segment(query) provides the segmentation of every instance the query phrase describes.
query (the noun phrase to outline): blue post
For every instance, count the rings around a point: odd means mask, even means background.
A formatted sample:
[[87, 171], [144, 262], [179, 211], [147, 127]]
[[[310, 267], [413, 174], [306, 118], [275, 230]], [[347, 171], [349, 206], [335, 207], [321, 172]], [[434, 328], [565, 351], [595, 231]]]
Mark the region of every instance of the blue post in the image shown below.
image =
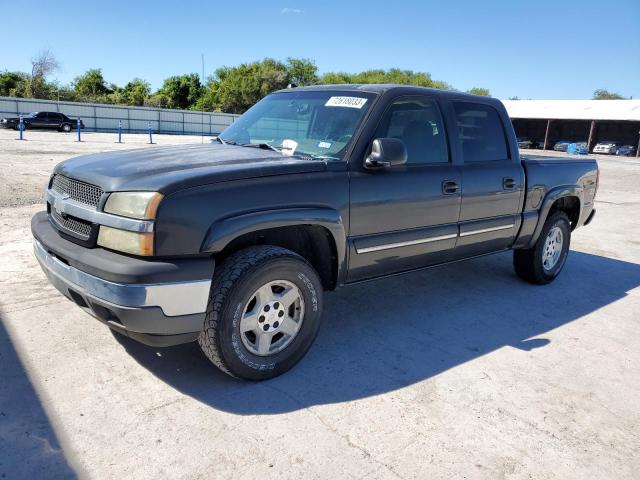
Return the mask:
[[80, 117], [77, 117], [77, 141], [80, 142], [81, 142], [81, 122]]
[[118, 127], [118, 143], [122, 143], [121, 140], [122, 127], [122, 123], [120, 119]]
[[153, 144], [152, 137], [152, 131], [151, 124], [152, 123], [148, 122], [148, 126], [149, 140], [148, 144]]
[[24, 121], [22, 115], [20, 115], [19, 118], [19, 140], [23, 140]]

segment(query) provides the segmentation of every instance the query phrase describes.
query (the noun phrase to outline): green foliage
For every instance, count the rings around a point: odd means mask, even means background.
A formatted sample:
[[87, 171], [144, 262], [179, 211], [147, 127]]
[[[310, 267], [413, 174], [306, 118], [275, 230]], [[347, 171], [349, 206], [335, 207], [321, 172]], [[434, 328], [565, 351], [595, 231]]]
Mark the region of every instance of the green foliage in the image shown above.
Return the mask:
[[491, 97], [489, 89], [477, 87], [475, 87], [466, 91], [466, 93], [477, 95]]
[[[266, 95], [276, 90], [286, 88], [289, 83], [301, 86], [320, 84], [371, 84], [388, 83], [421, 86], [442, 89], [453, 89], [447, 82], [434, 80], [429, 73], [398, 69], [373, 69], [357, 73], [330, 72], [320, 75], [314, 62], [310, 59], [288, 57], [284, 62], [269, 58], [236, 66], [218, 68], [213, 76], [209, 77], [204, 85], [198, 74], [194, 73], [172, 76], [164, 80], [162, 87], [152, 94], [149, 83], [142, 79], [135, 78], [122, 87], [106, 81], [100, 68], [91, 69], [74, 79], [70, 85], [60, 85], [46, 81], [48, 76], [59, 66], [51, 51], [45, 50], [32, 59], [32, 74], [17, 72], [0, 72], [0, 95], [52, 99], [59, 97], [64, 100], [169, 108], [242, 113]], [[482, 88], [473, 88], [468, 93], [490, 96], [489, 90]]]
[[0, 72], [0, 96], [24, 97], [28, 95], [28, 85], [29, 79], [27, 74], [20, 72], [10, 72], [6, 71], [4, 72]]
[[112, 89], [108, 87], [102, 73], [101, 69], [90, 69], [80, 76], [76, 77], [72, 83], [72, 86], [77, 100], [82, 101], [86, 101], [110, 103], [107, 95], [114, 93]]
[[211, 92], [211, 101], [215, 110], [231, 113], [242, 113], [264, 96], [276, 90], [284, 88], [290, 83], [290, 76], [286, 65], [273, 59], [267, 58], [262, 61], [242, 64], [236, 67], [223, 67], [216, 70], [215, 75], [209, 85]]
[[441, 81], [433, 80], [430, 74], [425, 72], [415, 72], [411, 70], [404, 70], [393, 68], [388, 70], [378, 69], [368, 70], [360, 73], [352, 74], [341, 72], [329, 72], [325, 74], [320, 78], [319, 83], [326, 84], [396, 84], [412, 85], [442, 89], [452, 89], [449, 85]]
[[300, 86], [314, 85], [318, 83], [317, 67], [314, 62], [308, 59], [299, 59], [288, 57], [287, 60], [286, 66], [288, 73], [290, 83]]
[[619, 94], [614, 92], [610, 92], [605, 89], [598, 89], [594, 91], [593, 98], [595, 100], [614, 100], [627, 99]]
[[126, 105], [143, 106], [150, 95], [150, 84], [142, 79], [136, 78], [126, 84], [124, 88], [120, 89], [111, 87], [115, 91], [110, 96], [112, 103]]
[[163, 85], [154, 96], [154, 100], [150, 103], [166, 108], [179, 109], [188, 109], [195, 105], [198, 100], [202, 95], [203, 91], [199, 76], [195, 73], [169, 77], [164, 80]]

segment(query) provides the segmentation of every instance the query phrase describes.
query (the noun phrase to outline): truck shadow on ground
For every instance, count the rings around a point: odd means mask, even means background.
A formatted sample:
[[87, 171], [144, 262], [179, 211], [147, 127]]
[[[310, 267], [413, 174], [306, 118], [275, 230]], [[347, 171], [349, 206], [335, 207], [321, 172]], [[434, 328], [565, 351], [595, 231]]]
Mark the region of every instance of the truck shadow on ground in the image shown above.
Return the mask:
[[36, 392], [5, 328], [3, 319], [0, 315], [0, 363], [2, 370], [0, 385], [0, 478], [53, 478], [60, 479], [77, 477], [77, 473], [67, 461], [54, 427], [50, 423], [49, 418], [42, 405], [42, 400]]
[[349, 287], [326, 295], [324, 324], [316, 342], [307, 355], [294, 369], [282, 376], [266, 382], [254, 383], [235, 380], [219, 372], [208, 362], [196, 344], [160, 349], [146, 347], [118, 334], [113, 334], [130, 355], [160, 379], [182, 392], [214, 408], [238, 414], [278, 414], [316, 405], [350, 401], [391, 391], [419, 382], [500, 348], [511, 347], [525, 352], [537, 348], [544, 348], [550, 341], [542, 336], [551, 330], [578, 319], [626, 296], [627, 292], [640, 285], [640, 265], [605, 257], [573, 251], [562, 275], [550, 286], [534, 286], [519, 280], [513, 272], [510, 254], [506, 253], [402, 276]]

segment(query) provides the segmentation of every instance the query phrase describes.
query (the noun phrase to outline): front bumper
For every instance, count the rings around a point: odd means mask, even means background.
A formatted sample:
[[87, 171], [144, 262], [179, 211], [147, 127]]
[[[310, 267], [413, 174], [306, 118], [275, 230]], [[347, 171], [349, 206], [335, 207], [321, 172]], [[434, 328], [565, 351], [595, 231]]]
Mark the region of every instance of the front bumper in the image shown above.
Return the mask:
[[[117, 270], [117, 278], [139, 278], [143, 283], [114, 281], [112, 272], [108, 275], [96, 275], [105, 264], [101, 255], [102, 249], [88, 249], [72, 243], [56, 234], [44, 213], [34, 216], [32, 223], [35, 256], [52, 285], [73, 302], [111, 328], [143, 343], [155, 346], [168, 346], [196, 340], [204, 322], [214, 265], [211, 257], [199, 258], [197, 262], [163, 261], [148, 261], [108, 252], [111, 256], [120, 258], [106, 263], [114, 266], [113, 270]], [[96, 260], [92, 266], [85, 265], [90, 262], [92, 251]], [[77, 265], [87, 266], [83, 269], [77, 268]], [[162, 279], [158, 283], [153, 279]]]

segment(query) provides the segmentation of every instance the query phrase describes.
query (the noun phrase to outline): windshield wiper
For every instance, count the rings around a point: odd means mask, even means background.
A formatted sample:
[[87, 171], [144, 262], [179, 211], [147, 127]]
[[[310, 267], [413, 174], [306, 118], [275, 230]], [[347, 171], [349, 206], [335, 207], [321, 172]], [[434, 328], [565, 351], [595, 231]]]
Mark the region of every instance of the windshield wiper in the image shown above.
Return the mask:
[[297, 152], [293, 155], [296, 156], [300, 156], [310, 158], [316, 160], [341, 160], [340, 158], [332, 156], [326, 155], [317, 154], [313, 154], [301, 152]]
[[265, 149], [269, 149], [275, 151], [279, 153], [281, 152], [281, 149], [275, 146], [271, 145], [267, 143], [260, 143], [254, 144], [248, 143], [250, 144], [241, 144], [238, 146], [249, 147]]
[[225, 140], [223, 139], [219, 136], [218, 136], [214, 138], [216, 139], [215, 140], [224, 145], [237, 145], [237, 143], [233, 141], [229, 140]]

